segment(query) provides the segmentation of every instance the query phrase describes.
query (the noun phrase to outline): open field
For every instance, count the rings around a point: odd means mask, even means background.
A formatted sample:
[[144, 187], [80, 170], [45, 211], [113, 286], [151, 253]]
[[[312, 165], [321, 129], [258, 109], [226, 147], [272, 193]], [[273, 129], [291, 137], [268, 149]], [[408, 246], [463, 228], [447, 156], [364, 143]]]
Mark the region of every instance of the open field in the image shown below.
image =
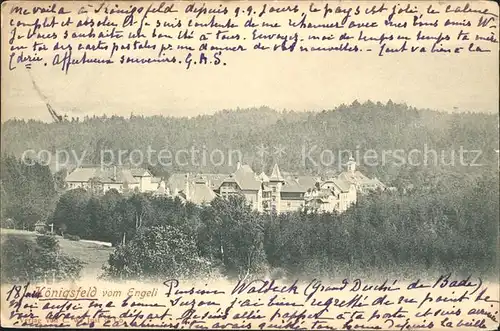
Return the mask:
[[[103, 245], [95, 243], [82, 241], [71, 241], [60, 236], [57, 236], [62, 252], [72, 257], [80, 259], [85, 265], [82, 271], [82, 277], [96, 277], [102, 273], [102, 267], [107, 261], [110, 254], [113, 250], [113, 248]], [[4, 240], [9, 236], [22, 236], [29, 237], [33, 239], [39, 234], [35, 232], [19, 230], [5, 229], [2, 228], [0, 232], [1, 243], [3, 244]]]

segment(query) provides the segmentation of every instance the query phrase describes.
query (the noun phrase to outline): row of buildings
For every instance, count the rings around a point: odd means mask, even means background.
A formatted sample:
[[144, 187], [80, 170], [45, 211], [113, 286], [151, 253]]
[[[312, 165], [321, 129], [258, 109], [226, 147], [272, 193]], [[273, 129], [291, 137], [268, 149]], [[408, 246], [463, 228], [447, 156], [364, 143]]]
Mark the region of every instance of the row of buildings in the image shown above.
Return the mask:
[[269, 175], [263, 172], [259, 174], [254, 172], [250, 166], [238, 163], [234, 172], [226, 174], [202, 174], [180, 173], [174, 174], [165, 181], [152, 175], [148, 170], [135, 168], [131, 169], [114, 167], [107, 169], [92, 167], [81, 167], [74, 170], [66, 179], [68, 189], [73, 189], [79, 187], [103, 193], [114, 188], [120, 192], [127, 190], [133, 190], [141, 192], [150, 192], [154, 195], [176, 197], [198, 204], [209, 204], [217, 195], [226, 198], [232, 195], [242, 195], [253, 209], [262, 212], [274, 211], [279, 213], [297, 210], [306, 206], [323, 211], [334, 211], [342, 212], [346, 210], [357, 201], [357, 194], [379, 189], [384, 191], [385, 185], [378, 180], [369, 178], [356, 169], [356, 162], [351, 158], [347, 164], [347, 169], [336, 176], [326, 177], [297, 175], [282, 173], [279, 167], [276, 163]]
[[72, 189], [81, 188], [92, 191], [96, 193], [105, 193], [112, 188], [122, 193], [126, 191], [153, 192], [158, 189], [161, 179], [153, 176], [149, 170], [142, 168], [130, 168], [113, 166], [111, 167], [101, 167], [93, 165], [91, 165], [77, 167], [65, 177], [67, 189]]

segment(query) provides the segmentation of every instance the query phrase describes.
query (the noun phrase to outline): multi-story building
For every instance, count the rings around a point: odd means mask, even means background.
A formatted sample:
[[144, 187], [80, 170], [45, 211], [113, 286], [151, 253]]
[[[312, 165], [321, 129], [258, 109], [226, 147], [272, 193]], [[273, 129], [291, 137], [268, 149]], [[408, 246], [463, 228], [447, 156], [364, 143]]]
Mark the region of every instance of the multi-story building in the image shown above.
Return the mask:
[[160, 178], [154, 177], [150, 171], [146, 169], [142, 168], [131, 168], [130, 171], [132, 175], [138, 182], [138, 188], [140, 192], [151, 192], [156, 190], [159, 186]]
[[281, 213], [299, 210], [305, 207], [322, 211], [332, 211], [343, 212], [357, 202], [357, 193], [379, 188], [384, 189], [384, 185], [376, 179], [372, 180], [356, 170], [356, 164], [351, 157], [346, 170], [338, 176], [323, 178], [316, 176], [302, 176], [290, 174], [284, 175], [276, 163], [273, 168], [270, 175], [263, 172], [256, 174], [249, 165], [242, 165], [238, 163], [234, 172], [229, 174], [173, 174], [169, 179], [165, 189], [172, 195], [177, 195], [195, 203], [208, 203], [217, 196], [226, 198], [232, 195], [242, 195], [256, 211]]
[[197, 203], [201, 201], [203, 203], [208, 203], [218, 195], [226, 198], [232, 195], [243, 195], [255, 210], [262, 211], [262, 197], [263, 189], [262, 184], [250, 167], [251, 166], [238, 164], [235, 172], [230, 174], [199, 174], [193, 175], [188, 173], [184, 174], [173, 174], [168, 180], [167, 187], [172, 196], [178, 195], [183, 197], [187, 200]]
[[318, 176], [305, 176], [282, 173], [279, 167], [276, 163], [269, 176], [263, 172], [256, 174], [249, 165], [241, 165], [239, 161], [234, 172], [227, 174], [173, 174], [166, 183], [155, 177], [146, 169], [141, 168], [113, 167], [103, 168], [96, 166], [81, 166], [72, 171], [66, 178], [67, 189], [81, 188], [102, 194], [111, 189], [115, 189], [119, 192], [150, 192], [155, 195], [168, 196], [176, 196], [184, 200], [199, 204], [209, 204], [217, 195], [226, 198], [232, 195], [242, 195], [253, 209], [262, 212], [272, 212], [281, 213], [299, 210], [305, 207], [322, 211], [332, 211], [343, 212], [356, 203], [358, 193], [366, 193], [372, 190], [387, 188], [377, 179], [371, 179], [356, 170], [356, 163], [352, 157], [347, 164], [347, 170], [342, 172], [337, 176], [330, 176], [322, 178]]
[[227, 197], [230, 195], [239, 194], [244, 196], [246, 200], [255, 210], [262, 211], [262, 194], [263, 190], [262, 183], [253, 171], [249, 165], [242, 165], [238, 162], [236, 171], [223, 179], [216, 191], [221, 197]]
[[357, 192], [364, 194], [375, 190], [385, 190], [386, 186], [376, 178], [373, 179], [369, 178], [356, 169], [356, 163], [353, 157], [351, 157], [347, 163], [347, 170], [339, 174], [338, 179], [352, 184], [356, 187]]
[[330, 178], [319, 183], [318, 187], [306, 193], [305, 199], [308, 206], [319, 209], [319, 210], [333, 212], [331, 211], [344, 212], [351, 206], [357, 202], [357, 193], [355, 185], [349, 183], [343, 180], [336, 178]]

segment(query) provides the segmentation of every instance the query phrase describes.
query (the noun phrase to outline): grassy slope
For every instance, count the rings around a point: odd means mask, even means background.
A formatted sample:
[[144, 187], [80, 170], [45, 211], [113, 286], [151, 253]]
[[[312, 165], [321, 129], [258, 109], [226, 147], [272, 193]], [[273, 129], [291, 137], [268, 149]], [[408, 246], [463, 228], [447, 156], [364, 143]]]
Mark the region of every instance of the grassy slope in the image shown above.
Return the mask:
[[[93, 243], [78, 241], [71, 241], [58, 236], [59, 243], [62, 252], [72, 257], [80, 259], [82, 262], [86, 263], [82, 271], [82, 277], [96, 277], [102, 273], [102, 267], [107, 261], [110, 254], [113, 250], [113, 248]], [[19, 230], [1, 229], [1, 242], [3, 242], [7, 236], [20, 236], [29, 237], [34, 240], [37, 234], [33, 232]]]

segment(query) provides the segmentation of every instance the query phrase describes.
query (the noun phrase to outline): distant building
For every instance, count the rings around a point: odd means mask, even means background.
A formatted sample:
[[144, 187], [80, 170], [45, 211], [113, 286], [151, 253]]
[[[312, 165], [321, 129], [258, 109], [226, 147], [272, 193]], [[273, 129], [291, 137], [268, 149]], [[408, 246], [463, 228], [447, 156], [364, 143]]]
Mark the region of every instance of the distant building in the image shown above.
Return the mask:
[[254, 209], [262, 211], [262, 186], [260, 181], [255, 175], [252, 169], [247, 165], [238, 164], [235, 172], [230, 174], [200, 174], [194, 175], [188, 174], [174, 174], [169, 178], [167, 186], [172, 195], [179, 194], [185, 197], [186, 200], [191, 201], [198, 204], [209, 203], [218, 195], [224, 197], [228, 197], [232, 195], [242, 195], [251, 204]]
[[300, 182], [296, 177], [292, 179], [286, 179], [281, 189], [280, 194], [280, 205], [278, 211], [281, 212], [287, 212], [302, 209], [305, 205], [305, 195], [308, 188]]
[[242, 165], [238, 161], [236, 171], [225, 178], [221, 183], [218, 189], [218, 193], [223, 197], [228, 197], [229, 195], [238, 194], [243, 195], [247, 201], [255, 210], [262, 211], [262, 184], [250, 166], [246, 165]]
[[372, 180], [355, 170], [355, 160], [350, 160], [347, 171], [335, 176], [322, 179], [318, 176], [308, 176], [286, 173], [282, 173], [279, 167], [276, 163], [268, 176], [264, 171], [257, 175], [249, 165], [242, 165], [238, 162], [235, 171], [229, 174], [173, 174], [168, 180], [166, 187], [162, 192], [168, 191], [171, 196], [179, 195], [190, 201], [200, 204], [208, 203], [217, 196], [225, 198], [234, 195], [244, 196], [247, 202], [257, 211], [282, 213], [299, 210], [305, 207], [329, 212], [334, 211], [343, 212], [357, 202], [357, 195], [358, 191], [364, 192], [372, 189], [385, 187], [379, 180]]
[[375, 190], [385, 190], [386, 186], [377, 179], [370, 179], [356, 169], [356, 163], [352, 157], [347, 164], [347, 169], [336, 176], [332, 173], [324, 178], [317, 176], [307, 176], [281, 172], [279, 167], [276, 163], [268, 176], [264, 171], [257, 175], [249, 165], [242, 165], [239, 161], [234, 172], [223, 174], [201, 174], [180, 173], [172, 174], [166, 182], [159, 178], [153, 176], [147, 169], [139, 168], [111, 167], [102, 169], [98, 166], [90, 166], [78, 167], [67, 176], [66, 180], [68, 189], [82, 188], [97, 193], [104, 193], [111, 189], [115, 189], [119, 192], [133, 191], [144, 192], [150, 192], [155, 196], [177, 197], [183, 201], [189, 201], [201, 205], [210, 203], [217, 195], [226, 198], [233, 195], [243, 196], [253, 209], [262, 212], [272, 212], [281, 213], [299, 210], [306, 207], [329, 212], [334, 211], [343, 212], [357, 202], [357, 193], [363, 194]]
[[148, 170], [140, 168], [131, 168], [112, 166], [107, 168], [91, 165], [93, 166], [83, 166], [75, 168], [72, 172], [68, 174], [65, 180], [69, 190], [79, 188], [90, 190], [97, 194], [103, 194], [111, 189], [115, 189], [121, 193], [128, 191], [149, 192], [154, 192], [158, 187], [160, 179], [153, 177]]
[[130, 171], [133, 177], [137, 180], [139, 185], [138, 187], [140, 192], [150, 192], [155, 191], [158, 187], [161, 179], [153, 176], [149, 170], [142, 168], [131, 168]]
[[190, 183], [185, 194], [186, 201], [190, 201], [194, 203], [199, 205], [208, 204], [216, 197], [216, 193], [209, 187], [208, 182], [205, 178], [201, 177], [196, 177], [192, 183]]
[[362, 194], [377, 190], [385, 190], [386, 186], [381, 182], [377, 178], [371, 179], [367, 177], [359, 171], [356, 170], [356, 164], [355, 160], [351, 157], [347, 164], [347, 170], [339, 174], [338, 179], [342, 180], [351, 184], [355, 185], [357, 191]]
[[339, 203], [331, 193], [332, 192], [326, 189], [321, 190], [315, 189], [309, 193], [307, 193], [305, 199], [306, 204], [309, 208], [320, 211], [327, 212], [331, 212], [338, 209]]
[[337, 178], [332, 178], [321, 181], [318, 186], [306, 194], [306, 200], [308, 207], [317, 208], [322, 211], [327, 211], [331, 212], [335, 210], [340, 213], [346, 211], [351, 206], [357, 202], [357, 193], [355, 185]]

